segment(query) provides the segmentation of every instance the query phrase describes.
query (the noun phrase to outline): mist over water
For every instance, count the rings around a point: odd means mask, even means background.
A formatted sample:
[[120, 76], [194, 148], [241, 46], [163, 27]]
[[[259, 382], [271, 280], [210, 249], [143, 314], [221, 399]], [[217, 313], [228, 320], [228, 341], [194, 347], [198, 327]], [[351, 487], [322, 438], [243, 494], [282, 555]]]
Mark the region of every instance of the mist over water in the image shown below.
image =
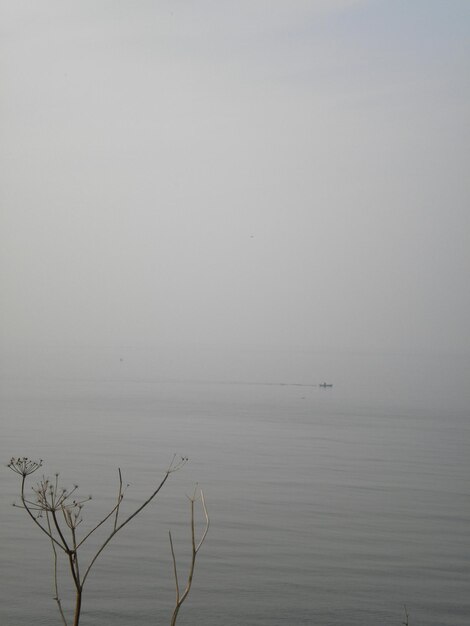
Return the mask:
[[[130, 484], [125, 501], [129, 510], [150, 491], [176, 452], [191, 457], [188, 465], [174, 476], [151, 508], [115, 539], [90, 580], [82, 624], [88, 625], [168, 623], [173, 593], [167, 530], [171, 527], [182, 565], [187, 562], [189, 529], [186, 493], [191, 493], [196, 481], [205, 489], [212, 525], [198, 565], [193, 593], [181, 614], [181, 624], [269, 625], [294, 624], [356, 625], [401, 624], [405, 602], [413, 624], [420, 626], [466, 626], [469, 608], [468, 496], [469, 452], [468, 390], [458, 383], [458, 372], [468, 372], [468, 359], [374, 355], [301, 355], [301, 359], [324, 365], [295, 377], [295, 367], [276, 378], [272, 352], [264, 356], [266, 371], [224, 380], [204, 380], [200, 372], [187, 370], [188, 380], [171, 380], [148, 368], [155, 356], [147, 353], [145, 378], [137, 365], [121, 371], [131, 356], [118, 356], [114, 365], [109, 352], [96, 351], [84, 360], [95, 363], [88, 376], [82, 363], [77, 377], [78, 355], [49, 363], [49, 370], [30, 378], [4, 374], [2, 405], [4, 417], [0, 453], [6, 462], [13, 454], [44, 458], [47, 472], [60, 471], [65, 486], [76, 482], [95, 497], [86, 507], [86, 524], [114, 505], [117, 466]], [[21, 511], [10, 506], [18, 486], [13, 473], [3, 478], [1, 521], [3, 553], [1, 623], [10, 626], [53, 622], [58, 618], [51, 591], [49, 547]], [[324, 379], [334, 384], [326, 390], [315, 386]]]
[[[411, 626], [469, 626], [469, 526], [470, 310], [469, 111], [470, 5], [469, 1], [289, 0], [186, 1], [0, 0], [0, 50], [2, 81], [0, 96], [0, 307], [1, 459], [24, 455], [45, 460], [45, 470], [90, 494], [83, 531], [115, 504], [118, 466], [129, 484], [123, 507], [130, 511], [159, 481], [174, 453], [189, 456], [190, 462], [170, 480], [154, 505], [118, 536], [95, 568], [86, 595], [82, 626], [167, 625], [174, 594], [167, 530], [171, 528], [182, 567], [188, 554], [188, 494], [197, 480], [205, 488], [212, 524], [196, 573], [195, 589], [181, 614], [179, 626], [399, 626], [408, 606]], [[19, 485], [5, 468], [0, 489], [0, 624], [6, 626], [60, 623], [52, 598], [50, 546], [19, 510], [10, 506]]]

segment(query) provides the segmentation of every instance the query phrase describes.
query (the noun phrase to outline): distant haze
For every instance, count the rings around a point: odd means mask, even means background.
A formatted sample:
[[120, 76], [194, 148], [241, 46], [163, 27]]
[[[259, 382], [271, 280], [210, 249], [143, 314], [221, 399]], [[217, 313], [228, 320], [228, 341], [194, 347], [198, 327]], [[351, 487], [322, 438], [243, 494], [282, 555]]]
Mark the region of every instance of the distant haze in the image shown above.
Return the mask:
[[351, 350], [429, 353], [468, 353], [470, 349], [470, 261], [469, 150], [470, 4], [466, 1], [241, 0], [236, 2], [132, 1], [0, 0], [1, 228], [0, 232], [2, 345], [10, 354], [29, 345], [37, 349], [90, 346], [121, 347], [176, 346], [187, 351], [217, 346], [221, 350]]

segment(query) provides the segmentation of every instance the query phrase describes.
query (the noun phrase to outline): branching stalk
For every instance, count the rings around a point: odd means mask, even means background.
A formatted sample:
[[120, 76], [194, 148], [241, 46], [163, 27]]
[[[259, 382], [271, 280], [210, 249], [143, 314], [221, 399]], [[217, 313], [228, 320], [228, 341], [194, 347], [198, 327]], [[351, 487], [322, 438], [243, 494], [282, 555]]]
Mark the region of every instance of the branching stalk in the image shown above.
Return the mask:
[[205, 526], [201, 538], [196, 545], [195, 526], [195, 512], [194, 512], [196, 497], [196, 489], [193, 496], [190, 500], [191, 530], [191, 540], [192, 550], [191, 561], [186, 586], [182, 594], [180, 592], [176, 559], [171, 532], [169, 534], [170, 545], [173, 564], [173, 569], [175, 581], [176, 595], [175, 607], [171, 619], [170, 625], [175, 626], [179, 611], [183, 603], [189, 594], [193, 581], [197, 554], [205, 540], [209, 529], [210, 522], [202, 490], [200, 490], [200, 497], [205, 517]]
[[[81, 513], [84, 503], [91, 498], [79, 499], [75, 493], [78, 488], [77, 484], [70, 490], [59, 488], [57, 473], [54, 480], [43, 477], [33, 489], [36, 500], [29, 500], [25, 495], [26, 477], [42, 466], [42, 461], [36, 463], [25, 457], [13, 458], [7, 466], [21, 476], [20, 494], [22, 505], [32, 520], [50, 540], [53, 554], [53, 574], [55, 598], [63, 626], [69, 626], [59, 596], [58, 573], [58, 560], [57, 547], [66, 554], [70, 573], [75, 589], [75, 607], [72, 626], [79, 626], [81, 611], [84, 585], [93, 566], [100, 555], [115, 535], [142, 511], [156, 497], [172, 473], [180, 469], [188, 460], [183, 456], [180, 461], [175, 462], [176, 454], [172, 460], [161, 481], [148, 498], [131, 514], [119, 523], [120, 506], [124, 496], [123, 484], [121, 470], [118, 469], [119, 480], [116, 504], [80, 541], [77, 536], [77, 528], [82, 521]], [[85, 569], [83, 577], [81, 575], [78, 554], [80, 548], [94, 532], [113, 516], [112, 529], [93, 556]], [[46, 527], [37, 520], [42, 514], [46, 519]], [[185, 590], [182, 599], [188, 594]]]
[[86, 570], [82, 580], [82, 585], [84, 584], [94, 564], [101, 553], [116, 534], [135, 517], [155, 498], [166, 482], [171, 473], [178, 470], [186, 463], [187, 459], [182, 459], [182, 461], [176, 465], [173, 465], [174, 461], [174, 457], [172, 462], [166, 472], [162, 481], [146, 501], [141, 505], [117, 527], [113, 529], [113, 530], [95, 554]]

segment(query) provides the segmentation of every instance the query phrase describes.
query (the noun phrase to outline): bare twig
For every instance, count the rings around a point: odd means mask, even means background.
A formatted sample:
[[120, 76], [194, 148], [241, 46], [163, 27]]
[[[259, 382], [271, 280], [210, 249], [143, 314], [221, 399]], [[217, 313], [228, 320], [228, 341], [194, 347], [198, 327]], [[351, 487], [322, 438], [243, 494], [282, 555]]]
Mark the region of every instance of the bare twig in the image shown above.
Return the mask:
[[120, 502], [113, 507], [113, 508], [104, 518], [89, 531], [77, 545], [77, 549], [81, 547], [81, 545], [85, 543], [88, 538], [99, 528], [114, 514], [119, 506]]
[[84, 574], [82, 581], [82, 585], [84, 584], [94, 564], [101, 553], [116, 534], [135, 517], [152, 501], [162, 488], [170, 475], [181, 468], [189, 460], [185, 457], [182, 457], [178, 463], [175, 463], [175, 455], [174, 455], [171, 463], [165, 474], [163, 479], [155, 490], [145, 502], [141, 505], [118, 526], [113, 530], [95, 554]]
[[177, 567], [171, 532], [169, 533], [170, 545], [172, 557], [176, 591], [176, 598], [175, 605], [170, 624], [175, 626], [179, 611], [183, 603], [189, 594], [192, 585], [194, 574], [196, 559], [198, 553], [208, 533], [210, 522], [202, 490], [200, 490], [200, 496], [205, 517], [205, 526], [201, 538], [197, 544], [195, 536], [195, 520], [194, 507], [196, 499], [196, 489], [192, 498], [189, 498], [190, 502], [191, 520], [191, 534], [192, 554], [186, 587], [181, 595], [178, 578]]
[[[55, 593], [54, 600], [56, 601], [61, 618], [64, 626], [68, 626], [62, 607], [61, 600], [59, 594], [58, 582], [57, 569], [57, 564], [58, 560], [56, 547], [53, 541], [51, 539], [51, 546], [53, 553], [53, 575], [54, 589]], [[49, 513], [46, 511], [46, 517], [48, 529], [50, 534], [52, 534], [52, 530], [49, 517]]]
[[122, 469], [118, 468], [119, 480], [119, 485], [117, 501], [115, 518], [114, 525], [114, 531], [116, 531], [118, 520], [120, 503], [121, 503], [123, 497], [122, 492], [122, 477], [121, 470]]

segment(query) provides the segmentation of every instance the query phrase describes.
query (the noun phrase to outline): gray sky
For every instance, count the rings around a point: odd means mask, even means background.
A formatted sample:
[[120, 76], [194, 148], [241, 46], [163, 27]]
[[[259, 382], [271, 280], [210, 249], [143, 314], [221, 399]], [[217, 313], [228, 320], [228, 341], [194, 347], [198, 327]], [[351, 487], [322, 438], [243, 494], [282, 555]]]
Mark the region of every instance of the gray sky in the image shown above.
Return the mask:
[[1, 114], [1, 329], [4, 346], [184, 344], [464, 352], [470, 350], [469, 84], [470, 70], [470, 2], [450, 0], [234, 0], [91, 0], [0, 0]]

